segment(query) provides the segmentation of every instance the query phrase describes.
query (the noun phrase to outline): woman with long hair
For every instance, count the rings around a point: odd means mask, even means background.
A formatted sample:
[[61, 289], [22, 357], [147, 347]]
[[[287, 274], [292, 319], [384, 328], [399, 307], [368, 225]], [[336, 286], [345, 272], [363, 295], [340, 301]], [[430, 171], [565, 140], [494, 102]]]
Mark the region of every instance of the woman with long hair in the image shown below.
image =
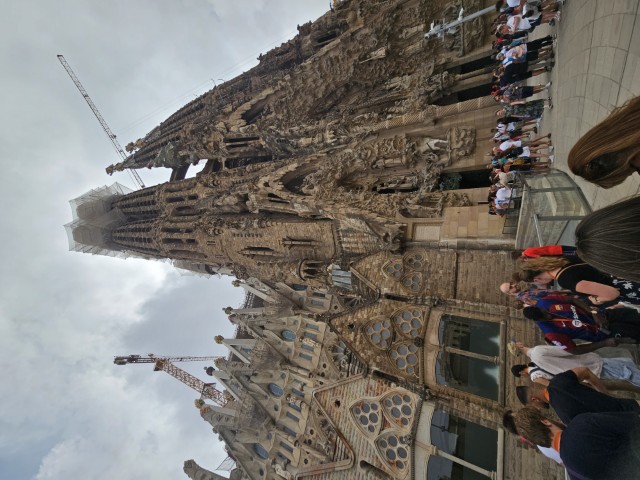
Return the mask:
[[590, 130], [579, 139], [568, 154], [568, 165], [572, 172], [604, 188], [610, 188], [619, 184], [635, 172], [640, 172], [640, 96], [629, 101], [623, 106], [615, 110], [604, 120]]
[[545, 285], [555, 280], [561, 288], [589, 296], [589, 300], [596, 305], [613, 301], [640, 304], [640, 283], [611, 276], [599, 271], [579, 258], [570, 260], [562, 257], [540, 257], [520, 261], [518, 270], [514, 275], [514, 280]]
[[591, 265], [603, 272], [636, 282], [640, 282], [640, 195], [609, 206], [596, 211], [585, 217], [575, 230], [577, 252], [578, 256]]

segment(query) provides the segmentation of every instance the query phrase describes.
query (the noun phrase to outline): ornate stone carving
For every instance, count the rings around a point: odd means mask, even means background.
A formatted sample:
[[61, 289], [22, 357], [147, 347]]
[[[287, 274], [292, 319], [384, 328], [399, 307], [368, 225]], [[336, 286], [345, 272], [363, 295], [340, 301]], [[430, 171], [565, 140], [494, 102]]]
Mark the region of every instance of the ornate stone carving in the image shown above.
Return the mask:
[[291, 472], [286, 471], [282, 466], [274, 462], [273, 466], [275, 473], [286, 480], [293, 480], [293, 476]]
[[474, 127], [455, 127], [448, 131], [448, 140], [451, 160], [457, 160], [461, 158], [472, 154], [475, 148], [476, 138], [476, 132]]

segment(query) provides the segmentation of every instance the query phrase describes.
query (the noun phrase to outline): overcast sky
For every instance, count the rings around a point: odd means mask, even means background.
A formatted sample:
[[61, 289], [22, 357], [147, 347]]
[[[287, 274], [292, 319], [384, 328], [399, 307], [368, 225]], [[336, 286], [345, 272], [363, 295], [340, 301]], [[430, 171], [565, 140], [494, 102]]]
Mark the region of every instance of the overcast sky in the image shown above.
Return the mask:
[[[226, 355], [226, 351], [212, 342], [216, 333], [232, 337], [233, 331], [221, 308], [241, 304], [242, 290], [230, 286], [231, 279], [204, 279], [182, 275], [164, 263], [116, 259], [69, 252], [63, 225], [72, 219], [68, 200], [96, 187], [117, 182], [134, 187], [126, 174], [108, 177], [103, 168], [119, 160], [94, 117], [55, 56], [63, 53], [123, 145], [142, 136], [188, 100], [253, 66], [258, 55], [296, 35], [296, 25], [316, 18], [327, 10], [329, 0], [58, 0], [6, 0], [0, 17], [1, 103], [2, 227], [0, 231], [3, 274], [0, 280], [0, 362], [4, 380], [0, 386], [0, 479], [115, 480], [186, 478], [182, 472], [182, 461], [192, 458], [212, 471], [226, 457], [214, 434], [192, 405], [197, 394], [167, 375], [153, 372], [151, 365], [114, 366], [112, 356], [130, 353], [176, 355]], [[168, 179], [169, 169], [154, 174], [140, 172], [147, 186]], [[188, 368], [203, 379], [202, 363]]]

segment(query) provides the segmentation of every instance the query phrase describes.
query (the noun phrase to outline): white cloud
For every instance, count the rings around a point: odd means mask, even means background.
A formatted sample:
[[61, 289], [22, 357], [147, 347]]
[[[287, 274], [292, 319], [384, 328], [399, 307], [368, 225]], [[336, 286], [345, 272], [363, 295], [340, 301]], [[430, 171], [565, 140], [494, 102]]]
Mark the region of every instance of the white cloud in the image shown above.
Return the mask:
[[[240, 303], [240, 291], [229, 286], [230, 280], [182, 277], [166, 264], [131, 259], [126, 260], [69, 253], [63, 225], [72, 217], [67, 201], [90, 189], [117, 181], [131, 185], [127, 176], [106, 177], [104, 168], [118, 159], [91, 112], [55, 57], [64, 54], [123, 145], [143, 135], [185, 102], [212, 86], [209, 79], [229, 78], [256, 63], [255, 56], [284, 41], [287, 33], [327, 10], [327, 0], [237, 1], [156, 0], [93, 2], [35, 0], [30, 2], [8, 2], [0, 19], [4, 40], [0, 45], [2, 105], [0, 123], [4, 133], [0, 148], [4, 179], [0, 194], [4, 215], [0, 237], [3, 274], [0, 280], [0, 367], [7, 374], [0, 388], [0, 478], [97, 479], [182, 478], [182, 462], [191, 457], [207, 468], [215, 468], [225, 455], [209, 425], [202, 421], [192, 404], [197, 395], [166, 374], [154, 373], [149, 365], [114, 366], [112, 356], [133, 353], [225, 355], [212, 341], [215, 334], [231, 335], [233, 330], [220, 308]], [[168, 180], [169, 170], [140, 173], [147, 184]], [[202, 365], [184, 365], [187, 370], [201, 377]], [[122, 135], [119, 129], [134, 124]]]

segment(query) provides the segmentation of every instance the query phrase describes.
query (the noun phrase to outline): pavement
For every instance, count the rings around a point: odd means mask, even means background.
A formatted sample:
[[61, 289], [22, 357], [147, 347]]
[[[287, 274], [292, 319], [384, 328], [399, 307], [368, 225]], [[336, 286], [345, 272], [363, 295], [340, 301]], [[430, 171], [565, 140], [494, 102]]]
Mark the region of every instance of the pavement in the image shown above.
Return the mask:
[[[634, 174], [622, 184], [610, 189], [603, 189], [572, 174], [567, 165], [567, 155], [574, 143], [586, 132], [602, 120], [615, 108], [622, 105], [629, 99], [640, 95], [640, 23], [639, 14], [640, 0], [567, 0], [562, 8], [561, 19], [554, 27], [543, 25], [537, 28], [529, 38], [537, 38], [552, 33], [557, 34], [555, 67], [548, 77], [553, 83], [551, 90], [554, 108], [545, 112], [540, 133], [552, 132], [556, 159], [553, 167], [566, 171], [581, 188], [594, 210], [631, 196], [640, 194], [640, 175]], [[541, 76], [528, 84], [539, 83], [545, 76]]]

